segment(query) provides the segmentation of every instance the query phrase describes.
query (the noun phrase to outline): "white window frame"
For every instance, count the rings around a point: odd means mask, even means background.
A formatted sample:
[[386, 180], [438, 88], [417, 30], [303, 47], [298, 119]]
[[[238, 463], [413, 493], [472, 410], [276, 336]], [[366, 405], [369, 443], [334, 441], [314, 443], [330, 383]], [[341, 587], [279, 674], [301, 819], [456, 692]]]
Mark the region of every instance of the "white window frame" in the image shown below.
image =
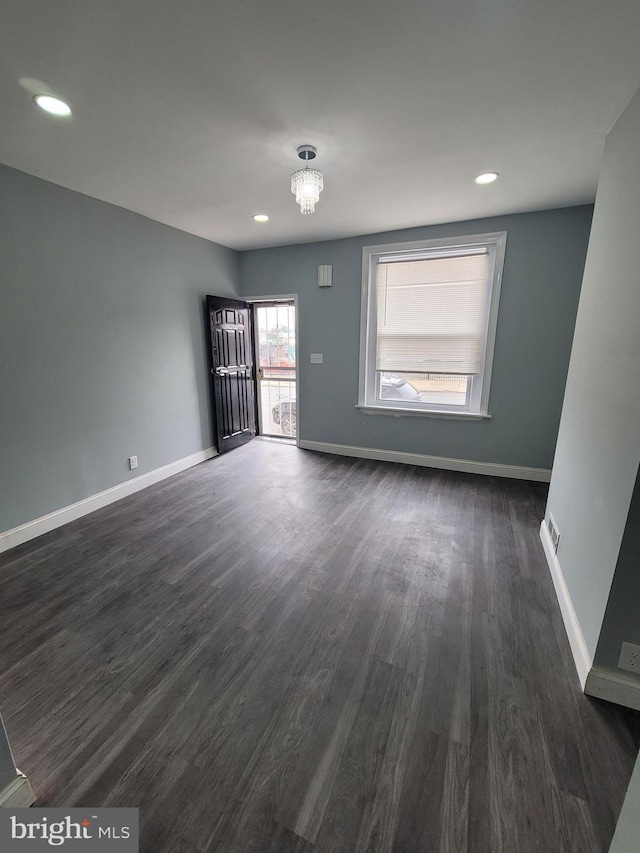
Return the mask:
[[[372, 414], [413, 415], [472, 418], [489, 418], [489, 396], [507, 231], [363, 247], [359, 388], [357, 408]], [[379, 399], [377, 395], [376, 352], [376, 267], [382, 257], [393, 255], [416, 255], [416, 259], [444, 251], [448, 254], [458, 250], [463, 253], [465, 248], [473, 248], [486, 247], [489, 257], [489, 276], [491, 292], [486, 320], [485, 341], [482, 370], [478, 375], [469, 377], [467, 399], [463, 405], [439, 404], [427, 401], [402, 405], [403, 401]]]

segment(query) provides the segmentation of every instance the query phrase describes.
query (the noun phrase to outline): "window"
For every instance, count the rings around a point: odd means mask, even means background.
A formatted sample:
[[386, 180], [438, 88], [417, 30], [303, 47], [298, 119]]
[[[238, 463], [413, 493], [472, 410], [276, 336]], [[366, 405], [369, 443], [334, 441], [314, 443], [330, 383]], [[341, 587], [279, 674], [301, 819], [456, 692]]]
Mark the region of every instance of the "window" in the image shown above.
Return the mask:
[[368, 247], [363, 249], [363, 302], [362, 307], [359, 406], [367, 410], [405, 414], [430, 413], [481, 417], [488, 415], [489, 389], [506, 232], [465, 237]]

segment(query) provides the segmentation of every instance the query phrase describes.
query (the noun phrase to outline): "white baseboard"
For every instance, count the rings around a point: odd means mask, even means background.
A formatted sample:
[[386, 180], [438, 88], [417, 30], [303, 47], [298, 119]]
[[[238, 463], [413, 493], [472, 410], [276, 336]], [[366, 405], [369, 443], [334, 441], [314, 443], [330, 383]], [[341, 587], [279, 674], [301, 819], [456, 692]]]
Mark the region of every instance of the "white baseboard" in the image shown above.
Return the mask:
[[583, 690], [592, 667], [593, 660], [587, 646], [567, 585], [548, 530], [543, 519], [540, 530], [540, 536], [560, 607], [566, 632], [568, 637], [580, 683]]
[[305, 440], [301, 439], [298, 445], [304, 449], [352, 457], [386, 461], [449, 470], [509, 478], [549, 482], [551, 474], [550, 469], [544, 469], [485, 462], [387, 450]]
[[36, 799], [27, 777], [20, 773], [16, 778], [5, 787], [0, 793], [0, 808], [26, 808], [32, 806]]
[[213, 457], [217, 452], [212, 448], [208, 448], [156, 469], [86, 498], [82, 500], [0, 534], [0, 553], [30, 540], [110, 504]]
[[605, 667], [595, 667], [590, 671], [586, 682], [585, 693], [591, 696], [602, 699], [633, 709], [640, 710], [640, 677], [625, 673], [618, 670]]

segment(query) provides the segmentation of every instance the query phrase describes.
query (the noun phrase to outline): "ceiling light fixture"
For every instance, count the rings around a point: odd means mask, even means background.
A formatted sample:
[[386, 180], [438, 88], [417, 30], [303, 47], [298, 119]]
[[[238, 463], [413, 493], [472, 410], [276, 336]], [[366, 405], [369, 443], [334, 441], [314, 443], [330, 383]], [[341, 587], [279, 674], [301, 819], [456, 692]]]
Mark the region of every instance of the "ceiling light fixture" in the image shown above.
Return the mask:
[[71, 115], [71, 108], [63, 101], [57, 98], [47, 95], [40, 94], [33, 97], [34, 102], [43, 110], [54, 115], [64, 117]]
[[298, 157], [306, 162], [305, 168], [294, 172], [291, 177], [291, 191], [296, 195], [296, 201], [300, 206], [302, 214], [314, 213], [315, 205], [319, 200], [320, 193], [324, 187], [324, 180], [323, 175], [319, 170], [309, 168], [308, 162], [316, 157], [317, 149], [310, 145], [302, 145], [297, 148]]
[[474, 179], [476, 183], [482, 185], [491, 183], [495, 181], [499, 177], [499, 173], [495, 172], [487, 172], [479, 175]]
[[261, 223], [265, 223], [265, 222], [269, 221], [269, 216], [266, 214], [255, 214], [253, 217], [254, 221]]

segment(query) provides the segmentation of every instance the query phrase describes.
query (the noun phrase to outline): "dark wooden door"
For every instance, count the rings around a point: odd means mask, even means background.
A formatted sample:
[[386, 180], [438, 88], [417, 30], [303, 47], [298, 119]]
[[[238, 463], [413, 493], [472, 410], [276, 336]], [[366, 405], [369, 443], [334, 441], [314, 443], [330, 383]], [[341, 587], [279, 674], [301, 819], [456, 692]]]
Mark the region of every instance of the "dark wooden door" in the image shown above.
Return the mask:
[[218, 453], [222, 453], [247, 442], [255, 436], [254, 366], [250, 314], [248, 303], [221, 297], [207, 296], [212, 345], [212, 369]]

